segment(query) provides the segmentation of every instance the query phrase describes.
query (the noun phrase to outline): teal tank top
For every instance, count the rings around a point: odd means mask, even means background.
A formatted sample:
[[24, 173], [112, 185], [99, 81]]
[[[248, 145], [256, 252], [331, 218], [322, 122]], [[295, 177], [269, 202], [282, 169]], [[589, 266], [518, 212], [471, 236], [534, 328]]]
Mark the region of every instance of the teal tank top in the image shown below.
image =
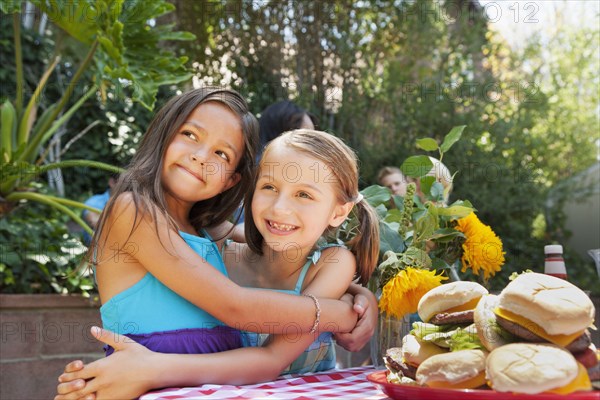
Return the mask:
[[[149, 272], [142, 279], [129, 288], [116, 295], [104, 304], [100, 309], [102, 321], [104, 328], [120, 334], [141, 334], [182, 329], [203, 328], [211, 328], [224, 325], [221, 321], [186, 300], [164, 285]], [[206, 260], [208, 264], [226, 276], [228, 275], [220, 253], [215, 243], [208, 239], [183, 232], [179, 233], [190, 247]]]

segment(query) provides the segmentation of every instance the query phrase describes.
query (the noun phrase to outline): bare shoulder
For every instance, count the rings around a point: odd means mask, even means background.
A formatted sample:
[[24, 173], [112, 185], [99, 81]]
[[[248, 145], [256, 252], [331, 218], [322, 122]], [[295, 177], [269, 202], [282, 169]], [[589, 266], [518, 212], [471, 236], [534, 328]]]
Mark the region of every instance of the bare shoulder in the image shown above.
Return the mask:
[[106, 224], [103, 230], [107, 229], [106, 234], [120, 242], [128, 240], [134, 236], [143, 235], [144, 237], [158, 235], [162, 239], [169, 238], [171, 229], [165, 215], [154, 205], [149, 201], [142, 199], [139, 200], [137, 205], [131, 192], [126, 192], [118, 195], [115, 199], [109, 210], [110, 214], [106, 216]]
[[134, 196], [131, 192], [125, 192], [120, 194], [114, 199], [114, 203], [109, 218], [113, 219], [118, 219], [124, 222], [130, 223], [135, 220], [139, 222], [142, 220], [146, 220], [150, 222], [155, 220], [156, 218], [158, 223], [165, 223], [163, 213], [158, 210], [156, 206], [149, 201], [143, 199], [139, 199], [137, 205], [135, 201]]
[[348, 249], [344, 247], [340, 246], [333, 246], [323, 249], [321, 252], [321, 256], [316, 265], [319, 266], [328, 266], [347, 265], [352, 268], [354, 268], [356, 264], [356, 260], [354, 254]]

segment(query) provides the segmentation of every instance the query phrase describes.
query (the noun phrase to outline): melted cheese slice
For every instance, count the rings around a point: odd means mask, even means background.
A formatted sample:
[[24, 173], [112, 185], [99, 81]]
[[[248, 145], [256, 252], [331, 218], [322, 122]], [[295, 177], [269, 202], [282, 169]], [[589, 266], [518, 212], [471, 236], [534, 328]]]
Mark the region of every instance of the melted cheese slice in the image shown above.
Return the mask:
[[528, 330], [550, 342], [562, 347], [566, 346], [572, 342], [582, 334], [584, 333], [584, 330], [567, 335], [563, 334], [551, 335], [546, 332], [542, 327], [526, 318], [519, 315], [503, 309], [495, 308], [493, 313], [505, 319], [518, 324], [523, 327], [526, 327]]
[[476, 307], [481, 298], [482, 297], [478, 297], [478, 298], [473, 299], [466, 303], [459, 306], [458, 306], [445, 310], [444, 313], [449, 313], [465, 311], [474, 310]]
[[452, 383], [445, 381], [432, 381], [424, 383], [429, 387], [437, 388], [460, 389], [471, 389], [479, 387], [486, 384], [485, 373], [484, 374], [484, 370], [474, 377], [469, 379], [454, 383]]
[[554, 393], [563, 395], [568, 394], [577, 391], [588, 391], [592, 389], [591, 381], [590, 380], [585, 367], [582, 364], [578, 363], [578, 374], [574, 380], [565, 386], [547, 391], [544, 393]]

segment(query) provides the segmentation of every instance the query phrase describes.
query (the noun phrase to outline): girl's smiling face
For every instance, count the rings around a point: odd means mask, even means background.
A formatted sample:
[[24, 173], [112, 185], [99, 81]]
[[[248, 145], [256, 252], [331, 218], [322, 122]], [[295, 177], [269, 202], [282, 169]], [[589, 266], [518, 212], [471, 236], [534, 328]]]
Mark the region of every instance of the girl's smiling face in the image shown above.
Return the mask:
[[340, 203], [337, 196], [338, 186], [336, 176], [328, 165], [283, 143], [279, 142], [270, 145], [268, 151], [263, 155], [251, 207], [255, 225], [269, 247], [276, 251], [286, 251], [290, 247], [307, 251], [311, 249], [328, 226], [339, 226], [345, 219], [352, 206]]
[[186, 203], [190, 206], [199, 201], [211, 198], [228, 189], [237, 183], [241, 177], [235, 170], [244, 152], [244, 143], [240, 120], [228, 107], [217, 102], [209, 101], [198, 106], [188, 117], [175, 134], [164, 155], [161, 177], [167, 198], [175, 200], [179, 203]]

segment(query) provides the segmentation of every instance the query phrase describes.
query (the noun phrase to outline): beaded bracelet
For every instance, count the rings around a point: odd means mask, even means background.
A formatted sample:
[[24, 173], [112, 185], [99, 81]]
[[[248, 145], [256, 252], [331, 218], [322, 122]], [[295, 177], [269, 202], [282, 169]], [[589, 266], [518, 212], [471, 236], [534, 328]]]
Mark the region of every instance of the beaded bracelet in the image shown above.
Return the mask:
[[314, 324], [309, 332], [310, 333], [312, 334], [316, 332], [320, 321], [321, 308], [318, 300], [314, 295], [310, 294], [303, 294], [303, 295], [312, 299], [315, 305], [315, 307], [316, 311]]

